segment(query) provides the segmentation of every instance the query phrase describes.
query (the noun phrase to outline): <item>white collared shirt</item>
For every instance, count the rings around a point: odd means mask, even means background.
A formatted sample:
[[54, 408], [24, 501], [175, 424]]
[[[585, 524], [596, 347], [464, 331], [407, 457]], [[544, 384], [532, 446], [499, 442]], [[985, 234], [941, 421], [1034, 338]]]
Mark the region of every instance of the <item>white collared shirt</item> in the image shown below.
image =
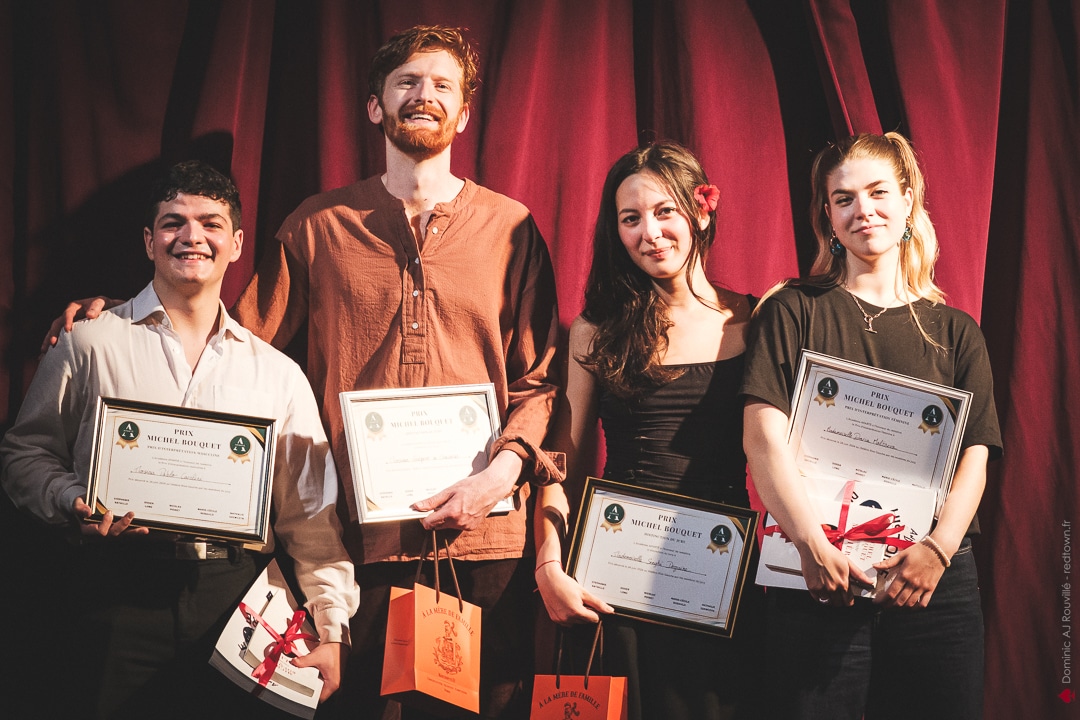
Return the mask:
[[90, 467], [95, 413], [99, 396], [273, 418], [279, 423], [273, 482], [274, 531], [296, 562], [297, 576], [323, 641], [348, 641], [348, 620], [359, 605], [352, 564], [341, 543], [341, 527], [336, 514], [337, 490], [336, 471], [312, 391], [301, 369], [291, 359], [257, 338], [232, 319], [220, 302], [219, 329], [208, 342], [193, 373], [188, 364], [182, 344], [151, 284], [133, 299], [102, 314], [97, 320], [78, 322], [42, 359], [15, 423], [0, 444], [3, 487], [17, 506], [52, 524], [72, 522], [75, 499], [85, 496]]

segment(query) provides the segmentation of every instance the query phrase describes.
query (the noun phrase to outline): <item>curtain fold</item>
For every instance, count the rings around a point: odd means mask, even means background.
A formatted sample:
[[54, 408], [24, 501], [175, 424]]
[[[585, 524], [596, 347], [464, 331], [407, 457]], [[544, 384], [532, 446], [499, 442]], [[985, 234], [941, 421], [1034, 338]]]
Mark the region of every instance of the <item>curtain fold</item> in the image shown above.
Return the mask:
[[804, 216], [804, 205], [793, 210], [788, 184], [789, 173], [780, 101], [768, 46], [750, 5], [743, 3], [714, 3], [707, 0], [684, 0], [672, 3], [671, 12], [656, 11], [650, 39], [653, 58], [651, 114], [641, 132], [647, 138], [673, 138], [694, 149], [711, 180], [720, 190], [716, 240], [706, 265], [709, 277], [737, 291], [759, 293], [781, 278], [798, 275], [794, 228]]
[[[986, 308], [983, 317], [994, 358], [1006, 453], [984, 505], [984, 561], [991, 581], [984, 591], [987, 620], [987, 677], [997, 684], [988, 688], [988, 717], [1073, 717], [1076, 709], [1063, 701], [1079, 690], [1073, 666], [1075, 604], [1073, 551], [1078, 524], [1077, 469], [1080, 465], [1080, 377], [1077, 360], [1080, 344], [1080, 93], [1077, 88], [1080, 7], [1050, 0], [1038, 0], [1011, 8], [1009, 24], [1023, 34], [1008, 49], [1013, 54], [1017, 44], [1030, 50], [1023, 60], [1011, 54], [1022, 74], [1004, 86], [1019, 93], [1002, 132], [1025, 131], [1012, 137], [1014, 146], [1002, 154], [995, 195], [1004, 207], [1004, 219], [995, 211], [991, 232], [992, 269], [987, 277]], [[1002, 297], [996, 297], [996, 281], [1002, 280]]]
[[828, 100], [836, 137], [864, 132], [880, 133], [882, 130], [874, 102], [874, 96], [864, 62], [859, 30], [850, 0], [806, 0], [812, 34], [815, 40], [824, 79], [823, 84]]
[[528, 1], [507, 3], [501, 27], [492, 27], [487, 59], [478, 124], [465, 130], [481, 143], [474, 150], [479, 181], [528, 205], [551, 249], [559, 293], [561, 318], [567, 325], [581, 309], [600, 191], [606, 173], [615, 159], [636, 145], [631, 2], [587, 3], [574, 0], [538, 3]]
[[[11, 423], [30, 377], [43, 331], [68, 300], [96, 293], [128, 298], [152, 275], [140, 245], [145, 185], [163, 164], [199, 156], [232, 173], [244, 198], [244, 257], [226, 275], [225, 301], [233, 300], [283, 219], [308, 195], [382, 172], [384, 139], [366, 116], [369, 57], [390, 34], [421, 22], [465, 26], [481, 52], [481, 79], [469, 126], [454, 145], [453, 170], [527, 204], [552, 249], [564, 325], [581, 309], [601, 185], [609, 164], [639, 141], [669, 137], [690, 145], [721, 192], [718, 237], [707, 267], [710, 277], [737, 291], [757, 293], [809, 266], [814, 244], [807, 217], [810, 159], [826, 142], [851, 132], [897, 129], [912, 138], [928, 178], [928, 206], [942, 242], [937, 278], [952, 303], [981, 319], [993, 363], [1007, 455], [993, 466], [980, 516], [984, 534], [977, 544], [987, 616], [987, 718], [1066, 717], [1071, 622], [1068, 534], [1078, 516], [1076, 475], [1080, 418], [1080, 120], [1080, 0], [889, 0], [870, 4], [853, 0], [731, 0], [578, 0], [357, 1], [163, 0], [42, 0], [33, 4], [0, 0], [0, 140], [0, 402], [0, 430]], [[44, 569], [20, 567], [19, 584], [35, 585]], [[49, 599], [35, 611], [40, 621], [62, 608]]]
[[888, 14], [901, 105], [927, 179], [928, 209], [935, 224], [942, 253], [936, 268], [937, 281], [947, 293], [948, 302], [980, 318], [994, 173], [1005, 31], [1005, 0], [987, 0], [975, 14], [963, 3], [942, 3], [931, 0], [918, 0], [901, 4], [889, 3]]

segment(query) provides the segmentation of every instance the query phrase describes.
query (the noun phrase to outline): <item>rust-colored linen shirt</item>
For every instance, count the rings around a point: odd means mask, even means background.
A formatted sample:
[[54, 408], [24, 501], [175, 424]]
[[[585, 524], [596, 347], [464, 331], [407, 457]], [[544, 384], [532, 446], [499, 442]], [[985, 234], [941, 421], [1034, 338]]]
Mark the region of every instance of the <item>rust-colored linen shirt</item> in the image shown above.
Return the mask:
[[[557, 387], [549, 379], [559, 329], [554, 276], [547, 248], [528, 210], [522, 204], [468, 181], [455, 199], [435, 206], [420, 246], [408, 223], [403, 202], [390, 194], [378, 176], [309, 198], [285, 220], [278, 234], [279, 247], [268, 250], [233, 312], [243, 325], [279, 348], [287, 344], [308, 320], [307, 374], [316, 395], [338, 467], [351, 521], [346, 528], [346, 545], [357, 564], [418, 558], [425, 534], [417, 520], [359, 525], [339, 398], [342, 391], [494, 382], [504, 432], [490, 453], [508, 448], [524, 458], [523, 478], [542, 484], [556, 480], [558, 474], [539, 448], [548, 427]], [[472, 560], [514, 558], [531, 552], [531, 536], [526, 521], [527, 482], [509, 515], [488, 517], [476, 531], [461, 533], [450, 546], [454, 557]]]

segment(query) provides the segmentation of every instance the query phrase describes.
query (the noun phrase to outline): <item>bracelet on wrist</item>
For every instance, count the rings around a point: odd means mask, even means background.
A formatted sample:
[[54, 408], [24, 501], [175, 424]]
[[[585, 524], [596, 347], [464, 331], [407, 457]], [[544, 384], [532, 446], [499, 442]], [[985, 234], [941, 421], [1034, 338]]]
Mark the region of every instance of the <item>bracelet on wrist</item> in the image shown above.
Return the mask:
[[951, 561], [941, 547], [931, 536], [928, 535], [922, 539], [921, 544], [922, 544], [930, 549], [935, 553], [942, 564], [947, 570], [951, 565]]
[[537, 565], [534, 571], [534, 576], [543, 566], [553, 563], [559, 563], [561, 569], [561, 560], [557, 559], [551, 559], [541, 563]]

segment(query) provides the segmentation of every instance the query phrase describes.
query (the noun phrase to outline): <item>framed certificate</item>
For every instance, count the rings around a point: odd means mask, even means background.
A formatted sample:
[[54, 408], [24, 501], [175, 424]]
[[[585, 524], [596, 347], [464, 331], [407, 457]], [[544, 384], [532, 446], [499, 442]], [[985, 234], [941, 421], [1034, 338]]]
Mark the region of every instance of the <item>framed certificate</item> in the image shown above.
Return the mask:
[[935, 517], [940, 510], [951, 484], [970, 407], [972, 393], [804, 350], [796, 378], [789, 428], [789, 441], [799, 470], [804, 476], [838, 477], [846, 480], [867, 481], [926, 488], [935, 494]]
[[[427, 514], [411, 510], [410, 506], [487, 467], [489, 449], [502, 430], [493, 384], [486, 384], [342, 392], [340, 398], [359, 519], [361, 523], [421, 518]], [[513, 509], [512, 498], [507, 498], [496, 505], [492, 512], [508, 512]]]
[[276, 424], [275, 420], [101, 397], [98, 404], [86, 503], [94, 510], [91, 520], [100, 521], [108, 510], [118, 516], [134, 511], [134, 525], [184, 534], [255, 544], [266, 544], [268, 536]]
[[618, 614], [727, 637], [732, 634], [751, 553], [758, 516], [757, 511], [588, 477], [570, 552], [568, 572], [584, 588], [614, 607]]

